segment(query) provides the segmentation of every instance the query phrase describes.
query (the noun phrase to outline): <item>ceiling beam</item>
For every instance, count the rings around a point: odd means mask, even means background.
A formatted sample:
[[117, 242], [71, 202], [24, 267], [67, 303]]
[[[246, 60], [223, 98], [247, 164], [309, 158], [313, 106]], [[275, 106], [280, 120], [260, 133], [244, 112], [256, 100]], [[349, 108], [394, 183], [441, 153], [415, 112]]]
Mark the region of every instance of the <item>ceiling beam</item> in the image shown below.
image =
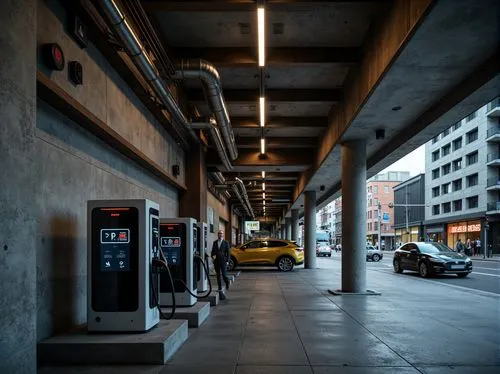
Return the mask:
[[[341, 97], [341, 93], [339, 89], [275, 89], [271, 90], [266, 90], [265, 94], [267, 102], [340, 102]], [[259, 95], [259, 89], [226, 89], [224, 92], [225, 101], [229, 103], [233, 102], [244, 103], [258, 103]], [[192, 102], [206, 102], [205, 96], [202, 90], [189, 90], [187, 94], [188, 96], [188, 100]]]
[[[282, 166], [309, 167], [311, 166], [313, 160], [313, 156], [312, 152], [297, 152], [296, 150], [276, 149], [268, 150], [265, 155], [261, 156], [260, 151], [245, 149], [240, 149], [238, 158], [233, 161], [233, 166], [244, 166], [271, 167]], [[216, 152], [213, 150], [208, 150], [206, 158], [207, 166], [216, 165], [222, 166], [220, 159]]]
[[[298, 177], [298, 173], [276, 172], [269, 172], [265, 174], [266, 188], [268, 184], [270, 185], [284, 185], [294, 187], [295, 183], [287, 181], [295, 181]], [[237, 177], [243, 180], [252, 180], [262, 181], [263, 179], [261, 173], [249, 172], [233, 173], [227, 172], [223, 172], [224, 177], [227, 179], [232, 179]]]
[[[302, 127], [316, 127], [323, 128], [327, 126], [328, 122], [328, 117], [269, 117], [266, 122], [266, 128], [279, 128]], [[236, 129], [239, 128], [258, 128], [261, 126], [257, 121], [258, 119], [254, 117], [232, 117], [231, 120], [232, 127]]]
[[[277, 148], [317, 148], [318, 139], [314, 137], [303, 138], [291, 137], [266, 137], [266, 149]], [[260, 137], [240, 137], [236, 139], [236, 144], [239, 149], [260, 149]]]

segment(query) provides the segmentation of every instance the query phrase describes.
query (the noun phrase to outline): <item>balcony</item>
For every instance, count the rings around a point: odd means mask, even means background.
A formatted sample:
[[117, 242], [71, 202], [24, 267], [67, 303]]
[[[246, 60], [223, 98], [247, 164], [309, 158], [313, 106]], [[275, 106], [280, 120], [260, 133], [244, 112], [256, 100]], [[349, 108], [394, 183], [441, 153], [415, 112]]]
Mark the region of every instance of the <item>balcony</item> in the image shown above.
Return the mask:
[[496, 201], [498, 202], [488, 203], [487, 206], [487, 210], [486, 214], [500, 214], [500, 201]]
[[500, 97], [497, 97], [489, 103], [488, 102], [487, 109], [487, 114], [485, 115], [492, 117], [500, 117]]
[[491, 142], [500, 142], [500, 128], [495, 128], [497, 127], [488, 129], [487, 134], [486, 141]]
[[486, 190], [490, 191], [495, 190], [500, 190], [500, 177], [495, 177], [497, 178], [489, 178], [487, 181], [487, 186]]
[[487, 157], [487, 166], [500, 166], [500, 154], [498, 153], [494, 153], [492, 154], [488, 154]]

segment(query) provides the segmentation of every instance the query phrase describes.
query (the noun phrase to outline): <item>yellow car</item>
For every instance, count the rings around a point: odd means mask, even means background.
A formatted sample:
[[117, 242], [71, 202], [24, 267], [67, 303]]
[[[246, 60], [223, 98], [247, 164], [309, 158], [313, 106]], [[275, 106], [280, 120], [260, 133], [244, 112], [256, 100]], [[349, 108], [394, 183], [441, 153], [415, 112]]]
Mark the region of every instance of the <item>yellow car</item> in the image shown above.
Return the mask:
[[268, 239], [256, 239], [239, 246], [230, 248], [230, 257], [228, 265], [228, 270], [232, 270], [241, 265], [273, 265], [277, 266], [279, 270], [284, 272], [291, 271], [295, 265], [301, 265], [304, 261], [304, 254], [303, 249], [298, 247], [294, 241], [283, 240], [279, 239], [270, 238]]

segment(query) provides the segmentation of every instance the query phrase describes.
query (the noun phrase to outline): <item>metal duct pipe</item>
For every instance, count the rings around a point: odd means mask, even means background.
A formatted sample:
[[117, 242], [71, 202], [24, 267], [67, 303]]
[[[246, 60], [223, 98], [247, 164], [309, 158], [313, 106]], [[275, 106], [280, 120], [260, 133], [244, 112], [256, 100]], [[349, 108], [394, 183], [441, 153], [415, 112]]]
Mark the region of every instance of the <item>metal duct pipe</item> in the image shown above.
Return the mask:
[[224, 177], [221, 172], [211, 172], [212, 176], [215, 178], [219, 185], [220, 184], [226, 184], [226, 182]]
[[208, 129], [210, 132], [215, 146], [224, 167], [228, 171], [232, 171], [233, 167], [230, 161], [226, 152], [222, 138], [218, 128], [214, 120], [210, 118], [209, 122], [193, 123], [188, 126], [192, 129]]
[[243, 207], [248, 215], [251, 216], [250, 212], [238, 189], [238, 187], [236, 183], [234, 183], [230, 185], [235, 195], [240, 201], [242, 203]]
[[184, 79], [199, 79], [203, 82], [204, 91], [211, 109], [216, 117], [217, 123], [220, 128], [228, 150], [229, 155], [233, 161], [238, 157], [238, 153], [234, 139], [234, 135], [230, 121], [222, 91], [219, 75], [214, 65], [204, 60], [198, 59], [188, 59], [181, 61], [180, 69], [176, 72], [175, 76]]
[[[114, 0], [101, 0], [100, 3], [104, 12], [108, 18], [116, 33], [120, 38], [130, 55], [136, 65], [148, 81], [167, 109], [174, 119], [174, 124], [179, 123], [187, 128], [189, 122], [177, 104], [174, 98], [160, 77], [152, 62], [146, 53], [141, 43], [118, 6]], [[198, 140], [194, 133], [190, 132], [191, 136], [193, 136]]]
[[235, 180], [238, 186], [240, 187], [242, 196], [248, 209], [250, 211], [250, 215], [253, 219], [255, 217], [254, 214], [254, 213], [247, 195], [246, 188], [243, 181], [240, 178], [236, 177], [235, 176]]

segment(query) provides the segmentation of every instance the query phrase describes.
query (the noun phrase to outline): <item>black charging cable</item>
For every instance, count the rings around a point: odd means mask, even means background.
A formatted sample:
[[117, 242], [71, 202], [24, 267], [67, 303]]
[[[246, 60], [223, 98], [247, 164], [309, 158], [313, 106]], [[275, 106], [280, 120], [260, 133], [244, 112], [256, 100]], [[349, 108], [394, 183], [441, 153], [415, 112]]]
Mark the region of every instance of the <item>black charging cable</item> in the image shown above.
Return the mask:
[[206, 293], [200, 296], [193, 293], [182, 279], [176, 279], [176, 281], [178, 281], [184, 286], [186, 290], [189, 294], [197, 299], [202, 299], [206, 298], [211, 294], [212, 290], [212, 286], [209, 274], [208, 263], [208, 261], [203, 261], [202, 257], [198, 255], [194, 255], [194, 258], [201, 262], [203, 268], [206, 275], [207, 275], [208, 283], [209, 287]]
[[173, 318], [176, 308], [176, 304], [174, 284], [172, 276], [166, 260], [161, 250], [159, 251], [160, 255], [163, 259], [154, 258], [152, 261], [153, 266], [157, 268], [165, 268], [168, 274], [169, 280], [171, 287], [172, 304], [171, 308], [172, 308], [168, 316], [165, 315], [162, 311], [159, 302], [159, 297], [157, 299], [157, 294], [159, 295], [159, 292], [154, 288], [154, 284], [153, 280], [152, 273], [150, 273], [150, 277], [153, 288], [153, 296], [155, 305], [156, 305], [160, 315], [160, 318], [168, 320]]

